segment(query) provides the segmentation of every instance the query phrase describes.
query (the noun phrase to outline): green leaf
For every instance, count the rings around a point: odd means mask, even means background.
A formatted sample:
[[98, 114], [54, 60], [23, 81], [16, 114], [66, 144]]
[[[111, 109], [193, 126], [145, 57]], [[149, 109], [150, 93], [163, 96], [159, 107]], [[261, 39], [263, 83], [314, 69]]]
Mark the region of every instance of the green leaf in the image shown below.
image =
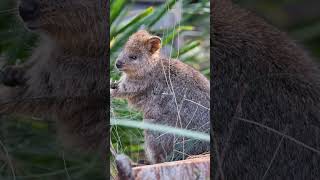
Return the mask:
[[170, 29], [171, 34], [170, 32], [166, 37], [163, 38], [162, 43], [163, 46], [166, 45], [174, 39], [177, 35], [179, 33], [183, 31], [189, 31], [195, 29], [191, 26], [180, 26], [176, 28], [174, 27], [171, 31]]
[[177, 0], [168, 0], [165, 4], [158, 8], [148, 20], [146, 20], [146, 26], [150, 28], [151, 27], [162, 18], [165, 14], [170, 9], [176, 4]]
[[115, 33], [111, 33], [111, 37], [114, 37], [123, 32], [127, 29], [131, 27], [135, 24], [136, 24], [152, 13], [154, 12], [152, 11], [154, 11], [152, 7], [150, 7], [146, 9], [131, 20], [125, 25], [120, 28]]
[[[110, 48], [112, 52], [115, 52], [121, 48], [126, 41], [130, 36], [131, 35], [139, 29], [143, 23], [143, 21], [140, 21], [132, 25], [132, 27], [130, 27], [124, 32], [120, 34], [116, 37], [111, 40], [110, 44]], [[111, 57], [112, 59], [112, 54]]]
[[204, 70], [201, 72], [206, 76], [210, 76], [210, 69], [209, 68]]
[[118, 16], [117, 17], [111, 25], [110, 23], [110, 36], [111, 38], [113, 33], [114, 35], [117, 30], [119, 26], [120, 23], [124, 21], [125, 18], [126, 20], [126, 15], [127, 15], [129, 11], [129, 7], [128, 6], [124, 6], [122, 10]]
[[113, 22], [117, 17], [120, 13], [122, 9], [126, 2], [126, 0], [115, 0], [117, 1], [112, 1], [112, 3], [110, 7], [110, 23], [112, 24]]
[[206, 141], [210, 141], [210, 135], [205, 133], [188, 130], [179, 128], [162, 125], [149, 123], [145, 122], [135, 121], [131, 120], [117, 119], [111, 119], [111, 125], [117, 125], [129, 127], [133, 128], [146, 129], [150, 130], [155, 131], [166, 133], [170, 133], [178, 135], [183, 137], [187, 137], [200, 140]]
[[317, 22], [313, 24], [308, 26], [305, 26], [300, 29], [296, 30], [291, 33], [293, 37], [295, 37], [302, 41], [306, 41], [314, 39], [318, 37], [320, 37], [320, 22]]
[[199, 41], [193, 41], [185, 45], [177, 51], [173, 53], [172, 57], [176, 58], [184, 54], [197, 47], [202, 43]]

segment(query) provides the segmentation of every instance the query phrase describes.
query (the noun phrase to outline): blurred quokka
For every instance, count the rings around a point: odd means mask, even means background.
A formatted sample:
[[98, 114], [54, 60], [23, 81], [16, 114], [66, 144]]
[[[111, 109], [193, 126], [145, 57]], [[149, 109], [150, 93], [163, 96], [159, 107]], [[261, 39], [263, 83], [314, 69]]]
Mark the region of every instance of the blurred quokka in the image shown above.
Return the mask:
[[305, 179], [312, 180], [319, 179], [320, 175], [320, 78], [319, 65], [313, 61], [307, 53], [285, 34], [252, 13], [234, 4], [229, 0], [214, 0], [211, 7], [211, 14], [212, 24], [211, 28], [213, 44], [211, 50], [212, 58], [211, 62], [212, 70], [211, 98], [212, 102], [212, 122], [213, 137], [211, 138], [214, 149], [212, 168], [213, 179], [225, 180], [238, 179], [255, 180], [259, 179], [272, 180], [279, 180]]
[[[159, 37], [151, 35], [146, 31], [140, 30], [131, 36], [125, 45], [124, 50], [121, 52], [116, 61], [116, 66], [123, 74], [119, 82], [111, 85], [110, 95], [114, 98], [123, 98], [127, 99], [130, 105], [143, 112], [145, 122], [164, 125], [208, 133], [210, 125], [209, 119], [210, 109], [210, 85], [208, 80], [199, 72], [180, 61], [163, 57], [160, 54], [161, 40]], [[146, 130], [145, 133], [145, 149], [148, 160], [152, 163], [184, 159], [189, 155], [194, 155], [203, 153], [209, 151], [209, 142], [205, 142], [181, 137], [170, 134]]]
[[3, 70], [3, 84], [0, 88], [0, 114], [23, 114], [37, 116], [49, 116], [57, 121], [57, 125], [60, 136], [64, 141], [65, 145], [87, 150], [106, 149], [107, 135], [107, 109], [106, 105], [109, 101], [107, 97], [109, 92], [109, 80], [107, 80], [107, 69], [108, 64], [107, 55], [108, 44], [107, 29], [107, 13], [106, 8], [109, 1], [101, 0], [23, 0], [19, 1], [19, 14], [26, 27], [30, 30], [39, 34], [40, 38], [40, 42], [34, 50], [32, 55], [23, 65], [7, 67]]

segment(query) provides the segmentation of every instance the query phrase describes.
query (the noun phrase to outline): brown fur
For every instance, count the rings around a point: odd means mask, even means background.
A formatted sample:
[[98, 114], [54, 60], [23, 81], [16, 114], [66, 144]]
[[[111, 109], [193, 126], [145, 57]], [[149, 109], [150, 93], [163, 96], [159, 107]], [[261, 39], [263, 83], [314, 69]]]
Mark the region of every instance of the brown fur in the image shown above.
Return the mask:
[[213, 135], [212, 142], [214, 146], [212, 153], [213, 158], [212, 175], [217, 179], [244, 179], [248, 180], [265, 179], [319, 179], [320, 173], [319, 169], [320, 165], [320, 78], [320, 73], [318, 67], [305, 52], [285, 34], [249, 12], [240, 8], [226, 0], [214, 0], [211, 9], [213, 41], [211, 52], [214, 59], [211, 63], [212, 69], [212, 117], [213, 121], [212, 125]]
[[[209, 121], [210, 89], [209, 82], [202, 74], [178, 60], [169, 59], [160, 56], [160, 38], [149, 34], [148, 32], [141, 30], [131, 36], [126, 44], [124, 49], [120, 54], [117, 60], [117, 64], [122, 64], [121, 71], [123, 71], [123, 75], [118, 85], [113, 85], [114, 89], [111, 89], [111, 96], [115, 98], [124, 98], [128, 99], [130, 105], [143, 112], [144, 116], [144, 121], [154, 123], [209, 133]], [[175, 136], [170, 134], [163, 134], [147, 130], [145, 132], [145, 148], [148, 158], [151, 163], [157, 163], [165, 161], [184, 159], [189, 155], [194, 155], [209, 151], [209, 143]], [[179, 117], [177, 108], [179, 108]], [[195, 103], [201, 104], [201, 106]]]
[[[38, 3], [39, 7], [39, 16], [35, 19], [31, 21], [23, 21], [26, 26], [39, 34], [41, 38], [38, 47], [34, 49], [32, 56], [27, 61], [27, 63], [16, 67], [8, 67], [5, 72], [13, 75], [7, 76], [7, 81], [18, 79], [15, 83], [2, 85], [0, 89], [0, 113], [7, 113], [29, 114], [37, 116], [49, 116], [57, 121], [59, 133], [67, 146], [96, 150], [97, 146], [105, 150], [107, 139], [107, 103], [110, 101], [107, 99], [109, 87], [107, 77], [108, 62], [107, 59], [107, 16], [106, 8], [109, 1], [97, 0], [69, 0], [65, 1], [47, 0], [21, 0], [20, 6], [25, 6], [32, 1]], [[22, 76], [15, 76], [16, 72], [22, 73]]]

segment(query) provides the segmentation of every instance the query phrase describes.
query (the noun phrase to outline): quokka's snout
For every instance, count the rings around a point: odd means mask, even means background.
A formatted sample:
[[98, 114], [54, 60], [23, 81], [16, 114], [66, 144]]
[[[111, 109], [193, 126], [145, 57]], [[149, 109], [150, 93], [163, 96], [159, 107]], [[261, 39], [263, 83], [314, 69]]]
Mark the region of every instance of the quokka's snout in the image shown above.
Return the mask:
[[125, 56], [127, 56], [123, 53], [119, 53], [121, 54], [117, 57], [115, 64], [115, 66], [119, 71], [123, 71], [126, 67], [128, 64], [128, 62]]
[[120, 70], [123, 66], [125, 64], [121, 61], [117, 61], [116, 64], [116, 68]]

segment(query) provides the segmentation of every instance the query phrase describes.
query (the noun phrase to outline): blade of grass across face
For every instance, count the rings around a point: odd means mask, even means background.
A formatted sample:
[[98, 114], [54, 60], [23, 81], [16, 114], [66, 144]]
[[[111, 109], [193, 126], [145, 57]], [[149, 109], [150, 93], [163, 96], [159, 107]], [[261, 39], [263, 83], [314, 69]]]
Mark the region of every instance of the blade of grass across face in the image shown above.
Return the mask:
[[149, 123], [145, 122], [129, 120], [121, 119], [113, 119], [112, 117], [111, 121], [111, 125], [117, 125], [129, 127], [133, 128], [137, 128], [155, 131], [166, 133], [174, 134], [179, 136], [193, 138], [191, 139], [196, 139], [205, 141], [210, 142], [210, 135], [205, 133], [188, 130], [184, 129], [178, 128], [162, 125]]

